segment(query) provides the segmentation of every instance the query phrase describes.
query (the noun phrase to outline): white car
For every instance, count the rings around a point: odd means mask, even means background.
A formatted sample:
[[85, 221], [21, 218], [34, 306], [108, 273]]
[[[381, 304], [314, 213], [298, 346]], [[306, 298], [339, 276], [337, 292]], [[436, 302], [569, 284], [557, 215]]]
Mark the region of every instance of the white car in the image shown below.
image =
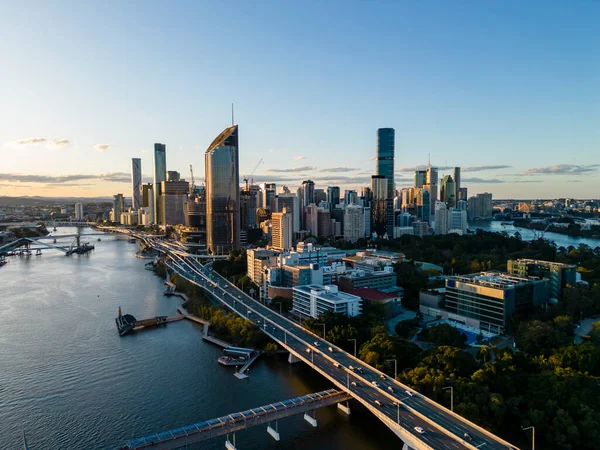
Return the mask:
[[417, 431], [420, 434], [425, 434], [425, 430], [421, 427], [418, 427], [418, 426], [414, 428], [416, 432]]
[[382, 404], [379, 400], [376, 400], [373, 402], [379, 406], [382, 406]]
[[328, 347], [329, 352], [333, 353], [333, 351], [334, 351], [332, 347], [330, 347], [332, 346]]
[[390, 386], [388, 386], [388, 391], [392, 392], [393, 393], [394, 393], [394, 389]]
[[385, 380], [386, 378], [384, 374], [381, 374], [380, 377], [382, 380]]
[[310, 353], [311, 351], [310, 347], [309, 349], [308, 347], [306, 350], [307, 353]]
[[339, 368], [340, 366], [340, 364], [336, 362], [333, 363], [334, 367]]
[[379, 387], [378, 383], [376, 381], [372, 381], [372, 383], [375, 387]]
[[319, 342], [315, 341], [314, 344], [316, 347], [319, 347], [320, 343], [319, 345]]
[[353, 381], [352, 383], [351, 381], [351, 384], [353, 387], [357, 387], [357, 383]]
[[410, 391], [408, 390], [404, 391], [407, 392], [405, 393], [412, 397], [413, 396], [415, 395]]

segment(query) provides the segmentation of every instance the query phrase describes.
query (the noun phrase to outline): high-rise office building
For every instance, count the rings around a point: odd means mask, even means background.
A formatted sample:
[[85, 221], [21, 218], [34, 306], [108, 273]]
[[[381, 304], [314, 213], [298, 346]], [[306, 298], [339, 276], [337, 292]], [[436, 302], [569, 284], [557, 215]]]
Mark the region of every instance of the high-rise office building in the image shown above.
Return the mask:
[[455, 185], [455, 194], [458, 201], [459, 192], [461, 187], [461, 168], [459, 167], [455, 167], [453, 171], [453, 178]]
[[121, 214], [125, 211], [125, 203], [124, 198], [122, 194], [117, 194], [113, 196], [113, 222], [121, 223], [120, 222], [121, 218]]
[[348, 205], [345, 210], [344, 225], [344, 241], [355, 242], [358, 240], [365, 237], [365, 221], [364, 214], [365, 208], [355, 205]]
[[166, 181], [178, 181], [182, 178], [180, 178], [180, 173], [177, 171], [167, 171]]
[[299, 205], [299, 199], [296, 194], [288, 193], [281, 193], [275, 197], [274, 201], [275, 207], [273, 212], [282, 212], [283, 208], [287, 209], [288, 213], [292, 215], [293, 229], [294, 232], [298, 232], [301, 228], [300, 225], [301, 221]]
[[318, 230], [317, 237], [324, 237], [328, 238], [333, 235], [331, 214], [329, 210], [319, 207], [317, 210], [317, 223], [318, 221], [317, 228]]
[[166, 144], [156, 143], [154, 145], [154, 176], [153, 180], [154, 198], [154, 217], [151, 218], [154, 223], [158, 223], [159, 211], [160, 187], [160, 183], [166, 180]]
[[83, 204], [78, 202], [79, 203], [75, 203], [74, 213], [75, 217], [75, 220], [79, 220], [77, 221], [83, 220]]
[[185, 180], [177, 179], [179, 180], [169, 180], [161, 182], [159, 204], [159, 214], [158, 223], [163, 226], [172, 225], [188, 225], [188, 205], [187, 205], [189, 189], [189, 183]]
[[355, 204], [358, 197], [356, 190], [345, 190], [344, 201], [345, 205]]
[[423, 189], [418, 189], [417, 194], [416, 202], [417, 208], [417, 215], [422, 221], [426, 222], [430, 222], [430, 194], [428, 190], [421, 188]]
[[206, 207], [207, 229], [207, 247], [211, 253], [216, 254], [238, 249], [240, 244], [239, 163], [238, 125], [232, 125], [218, 135], [205, 152], [205, 173], [207, 202]]
[[437, 201], [435, 207], [435, 224], [434, 228], [435, 234], [440, 235], [444, 235], [448, 233], [448, 212], [447, 207], [445, 202]]
[[[371, 178], [371, 190], [373, 197], [371, 204], [372, 220], [371, 230], [376, 233], [378, 237], [383, 237], [387, 232], [387, 193], [388, 181], [383, 175], [373, 175]], [[388, 233], [388, 236], [394, 235]]]
[[466, 201], [468, 200], [468, 191], [466, 187], [459, 187], [461, 188], [457, 189], [457, 201], [461, 200]]
[[318, 207], [321, 203], [322, 202], [326, 202], [327, 198], [326, 193], [324, 189], [315, 189], [314, 191], [315, 199], [315, 203]]
[[283, 212], [278, 212], [272, 213], [271, 219], [272, 229], [272, 243], [271, 247], [276, 250], [285, 251], [292, 249], [292, 238], [293, 234], [292, 227], [293, 227], [291, 214], [287, 212], [287, 208], [283, 208]]
[[438, 169], [429, 165], [427, 169], [426, 183], [424, 187], [426, 187], [429, 192], [430, 196], [430, 204], [431, 208], [430, 213], [430, 218], [434, 219], [433, 218], [435, 214], [435, 205], [439, 198], [438, 193]]
[[260, 185], [262, 197], [262, 204], [264, 208], [272, 211], [272, 202], [276, 195], [276, 183], [263, 183]]
[[467, 218], [467, 211], [461, 209], [455, 208], [451, 208], [448, 212], [448, 233], [456, 233], [460, 235], [465, 235], [467, 231], [467, 225], [468, 227]]
[[489, 219], [493, 217], [492, 194], [490, 193], [483, 193], [469, 198], [468, 203], [468, 215], [469, 219]]
[[142, 202], [141, 195], [142, 195], [141, 188], [142, 177], [141, 168], [141, 158], [132, 158], [132, 209], [137, 210], [142, 206]]
[[455, 183], [452, 176], [448, 175], [442, 179], [440, 187], [440, 201], [447, 203], [448, 208], [452, 208], [456, 206], [456, 196]]
[[327, 201], [329, 205], [330, 213], [340, 202], [340, 188], [337, 186], [329, 186], [327, 189]]
[[377, 130], [376, 174], [376, 175], [385, 177], [387, 181], [387, 198], [393, 199], [395, 195], [394, 167], [395, 145], [395, 130], [392, 128], [381, 128]]
[[304, 218], [305, 216], [305, 224], [304, 229], [310, 231], [312, 235], [317, 236], [319, 232], [318, 227], [318, 207], [314, 203], [309, 205], [305, 209]]
[[427, 170], [417, 170], [416, 172], [415, 170], [414, 181], [414, 187], [417, 188], [422, 188], [425, 183], [426, 185], [427, 175]]
[[302, 182], [302, 183], [298, 191], [299, 201], [299, 205], [301, 220], [301, 229], [306, 229], [307, 228], [306, 224], [304, 220], [304, 213], [307, 206], [311, 204], [315, 203], [315, 198], [314, 193], [315, 185], [312, 180], [306, 180]]

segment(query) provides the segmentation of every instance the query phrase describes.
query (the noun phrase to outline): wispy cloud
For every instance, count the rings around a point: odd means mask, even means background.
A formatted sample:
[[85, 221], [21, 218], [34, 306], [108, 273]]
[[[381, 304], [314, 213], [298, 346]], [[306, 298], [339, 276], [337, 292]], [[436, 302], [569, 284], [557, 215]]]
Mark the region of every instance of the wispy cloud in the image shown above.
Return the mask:
[[537, 175], [541, 174], [552, 175], [563, 175], [584, 174], [597, 172], [598, 168], [600, 164], [582, 165], [560, 164], [549, 166], [536, 168], [532, 168], [522, 171], [519, 175]]
[[[417, 165], [415, 166], [403, 167], [396, 169], [396, 172], [404, 173], [407, 172], [413, 172], [419, 170], [426, 170], [428, 167], [428, 165]], [[446, 170], [450, 170], [454, 168], [453, 166], [433, 166], [431, 167], [436, 168], [440, 171]]]
[[503, 169], [512, 168], [512, 166], [508, 165], [488, 165], [486, 166], [478, 166], [468, 167], [461, 169], [463, 173], [464, 172], [473, 172], [491, 170], [499, 170]]
[[112, 146], [112, 144], [95, 144], [93, 148], [97, 151], [101, 152], [109, 150]]
[[278, 173], [287, 173], [302, 172], [315, 171], [317, 167], [307, 166], [302, 166], [300, 167], [291, 168], [277, 169], [268, 169], [267, 172]]
[[492, 179], [472, 178], [465, 178], [463, 179], [462, 179], [461, 183], [470, 183], [479, 184], [477, 183], [486, 184], [492, 184], [505, 183], [505, 181], [498, 179]]
[[0, 181], [6, 182], [29, 183], [61, 184], [82, 181], [97, 181], [121, 183], [128, 183], [132, 180], [130, 174], [123, 172], [113, 172], [115, 173], [95, 174], [77, 174], [53, 176], [45, 175], [23, 174], [14, 174], [0, 173]]
[[308, 159], [304, 156], [295, 156], [293, 159], [297, 161], [298, 161], [306, 159]]
[[334, 167], [332, 168], [325, 168], [317, 170], [320, 172], [336, 173], [351, 172], [352, 172], [360, 170], [356, 168], [340, 167]]
[[32, 145], [45, 144], [45, 147], [51, 149], [58, 149], [67, 147], [70, 143], [70, 141], [66, 139], [57, 138], [49, 139], [41, 137], [36, 137], [32, 138], [27, 138], [15, 141], [15, 144], [19, 146], [26, 145]]

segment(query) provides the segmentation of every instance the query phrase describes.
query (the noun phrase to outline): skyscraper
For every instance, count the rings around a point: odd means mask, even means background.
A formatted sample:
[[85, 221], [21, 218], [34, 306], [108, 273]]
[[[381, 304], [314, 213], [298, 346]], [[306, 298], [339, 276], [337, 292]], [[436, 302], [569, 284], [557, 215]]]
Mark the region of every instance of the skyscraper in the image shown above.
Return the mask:
[[456, 206], [456, 186], [452, 176], [446, 175], [442, 180], [440, 187], [440, 201], [447, 203], [448, 208], [452, 208]]
[[461, 188], [461, 168], [459, 167], [455, 167], [453, 173], [453, 177], [455, 185], [455, 189], [456, 199], [458, 200], [460, 188]]
[[[378, 175], [371, 176], [371, 190], [373, 198], [371, 203], [372, 221], [371, 230], [376, 233], [378, 237], [383, 237], [387, 232], [387, 215], [386, 213], [388, 209], [387, 202], [387, 193], [388, 181], [384, 176]], [[394, 235], [389, 233], [388, 232], [388, 236]], [[393, 219], [393, 209], [392, 211], [392, 221]]]
[[417, 188], [422, 188], [425, 183], [426, 185], [427, 175], [427, 170], [417, 170], [416, 172], [415, 170], [414, 181], [414, 187]]
[[336, 208], [334, 207], [340, 203], [340, 188], [337, 186], [329, 186], [327, 189], [327, 201], [329, 204], [329, 208], [331, 212], [332, 210]]
[[292, 247], [292, 230], [293, 226], [291, 213], [287, 212], [287, 208], [283, 208], [282, 212], [273, 213], [271, 218], [272, 228], [272, 248], [279, 251], [290, 250]]
[[438, 200], [438, 169], [429, 165], [427, 169], [426, 184], [427, 189], [430, 195], [430, 204], [431, 208], [430, 213], [430, 217], [433, 218], [435, 214], [435, 205]]
[[159, 211], [160, 185], [162, 181], [166, 181], [166, 144], [156, 143], [154, 145], [154, 177], [153, 181], [154, 199], [154, 214], [151, 220], [155, 223], [158, 223]]
[[345, 210], [344, 227], [344, 241], [355, 242], [358, 240], [365, 237], [365, 231], [364, 208], [357, 205], [348, 205]]
[[393, 199], [395, 195], [394, 168], [395, 142], [395, 130], [392, 128], [381, 128], [377, 130], [377, 142], [376, 165], [376, 175], [382, 176], [387, 179], [387, 197]]
[[434, 230], [436, 235], [444, 235], [448, 233], [448, 211], [445, 203], [437, 201], [435, 207], [435, 225]]
[[125, 207], [125, 203], [124, 198], [122, 194], [117, 194], [113, 196], [113, 222], [120, 223], [121, 219], [121, 215], [123, 211], [124, 213]]
[[77, 203], [75, 203], [74, 213], [75, 217], [75, 220], [83, 220], [83, 204], [79, 202]]
[[142, 200], [141, 183], [142, 179], [141, 168], [141, 158], [132, 158], [132, 208], [137, 211], [142, 205]]
[[207, 241], [207, 247], [212, 254], [227, 252], [239, 248], [240, 233], [239, 174], [239, 159], [238, 126], [233, 124], [218, 135], [205, 152], [206, 211]]

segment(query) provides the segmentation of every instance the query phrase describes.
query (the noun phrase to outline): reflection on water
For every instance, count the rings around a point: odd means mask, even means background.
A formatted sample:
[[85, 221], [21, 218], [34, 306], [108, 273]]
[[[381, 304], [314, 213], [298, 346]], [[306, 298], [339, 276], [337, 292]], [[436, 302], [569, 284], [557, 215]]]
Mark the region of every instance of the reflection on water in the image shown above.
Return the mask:
[[[216, 363], [221, 350], [202, 341], [199, 329], [192, 322], [182, 321], [120, 338], [113, 323], [119, 306], [139, 318], [176, 314], [177, 297], [164, 297], [162, 280], [143, 268], [146, 261], [134, 257], [137, 246], [107, 234], [99, 243], [96, 236], [88, 236], [97, 249], [89, 254], [66, 257], [58, 251], [44, 250], [42, 256], [14, 257], [0, 271], [0, 449], [20, 448], [21, 427], [25, 428], [31, 449], [113, 449], [126, 440], [331, 387], [331, 383], [302, 364], [289, 365], [285, 360], [260, 360], [253, 366], [249, 380], [240, 382], [233, 375], [233, 370]], [[356, 406], [350, 418], [332, 407], [317, 411], [319, 427], [314, 429], [299, 416], [282, 420], [279, 425], [282, 441], [275, 443], [261, 427], [237, 433], [238, 447], [250, 450], [267, 448], [288, 449], [381, 449], [401, 445], [391, 432], [368, 412]], [[205, 449], [223, 449], [225, 439], [214, 439], [195, 447]], [[75, 228], [59, 228], [57, 234], [75, 234]]]

